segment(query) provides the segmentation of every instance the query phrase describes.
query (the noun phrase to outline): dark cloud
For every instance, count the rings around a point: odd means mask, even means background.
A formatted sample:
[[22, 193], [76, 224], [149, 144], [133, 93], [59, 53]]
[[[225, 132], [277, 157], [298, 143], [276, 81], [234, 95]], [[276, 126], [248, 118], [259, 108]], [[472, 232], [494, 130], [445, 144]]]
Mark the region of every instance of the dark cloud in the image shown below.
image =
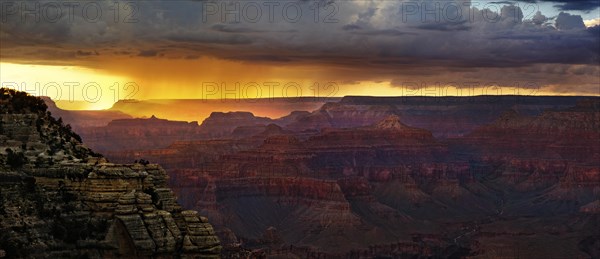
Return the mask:
[[588, 12], [598, 8], [600, 3], [596, 0], [579, 0], [571, 1], [563, 0], [561, 1], [552, 1], [559, 3], [556, 5], [560, 10], [567, 11], [588, 11]]
[[495, 2], [490, 2], [490, 4], [499, 5], [511, 5], [515, 4], [515, 1], [493, 1]]
[[446, 31], [463, 31], [471, 29], [468, 25], [467, 21], [460, 21], [462, 22], [450, 23], [452, 22], [444, 23], [428, 23], [417, 26], [416, 28], [425, 30]]
[[238, 60], [249, 61], [270, 62], [288, 62], [292, 61], [292, 59], [284, 56], [272, 55], [245, 55], [239, 56], [235, 55], [237, 56], [225, 57], [225, 58], [229, 59]]
[[221, 35], [211, 34], [207, 33], [202, 35], [179, 35], [167, 36], [166, 39], [171, 41], [183, 43], [198, 44], [212, 44], [235, 45], [241, 45], [250, 44], [253, 42], [251, 38], [242, 34], [235, 34]]
[[[208, 57], [258, 64], [262, 63], [325, 67], [323, 74], [332, 73], [349, 81], [366, 79], [385, 81], [399, 74], [418, 77], [442, 75], [448, 72], [475, 77], [469, 70], [477, 70], [485, 75], [485, 69], [505, 72], [509, 69], [537, 68], [541, 63], [559, 66], [597, 65], [599, 61], [600, 27], [585, 28], [581, 16], [562, 12], [554, 19], [555, 14], [547, 14], [540, 12], [525, 18], [521, 9], [511, 1], [494, 2], [501, 8], [493, 9], [482, 5], [468, 7], [469, 0], [450, 0], [443, 3], [454, 3], [463, 9], [454, 9], [440, 17], [440, 21], [427, 21], [419, 11], [411, 15], [403, 13], [402, 4], [416, 2], [407, 0], [389, 1], [334, 1], [338, 8], [333, 21], [326, 20], [327, 12], [322, 12], [316, 23], [311, 1], [298, 1], [304, 15], [294, 22], [287, 21], [286, 17], [276, 16], [274, 22], [268, 22], [268, 13], [263, 13], [263, 19], [256, 23], [244, 21], [243, 16], [240, 22], [224, 21], [219, 15], [202, 17], [202, 1], [180, 1], [170, 4], [165, 1], [140, 1], [138, 22], [133, 23], [115, 22], [113, 17], [107, 15], [95, 23], [86, 22], [83, 17], [75, 17], [75, 22], [40, 23], [22, 22], [19, 15], [12, 15], [0, 26], [1, 56], [3, 60], [21, 62], [39, 61], [66, 62], [89, 65], [91, 59], [109, 58], [113, 55], [158, 59], [162, 58], [192, 60]], [[551, 1], [563, 8], [588, 8], [583, 10], [592, 10], [591, 1], [558, 1]], [[537, 73], [520, 72], [516, 74], [560, 73], [560, 69], [547, 69]], [[109, 8], [110, 1], [103, 2], [103, 8]], [[581, 75], [581, 69], [569, 75]], [[458, 19], [448, 19], [454, 16], [462, 12]], [[97, 49], [104, 55], [95, 56]], [[574, 7], [569, 5], [576, 2], [580, 4]]]
[[362, 28], [362, 27], [358, 25], [354, 24], [349, 24], [342, 26], [342, 29], [346, 31], [350, 31], [363, 29]]
[[355, 30], [352, 32], [353, 34], [369, 36], [390, 36], [394, 37], [412, 35], [417, 35], [417, 33], [409, 31], [402, 31], [398, 29], [384, 29], [382, 30]]
[[[591, 27], [586, 30], [592, 35], [600, 35], [600, 25], [596, 25], [596, 26]], [[599, 40], [598, 38], [595, 40]]]
[[258, 30], [246, 27], [230, 26], [232, 25], [222, 24], [214, 24], [211, 28], [216, 31], [230, 33], [253, 33], [266, 32], [263, 30]]
[[557, 28], [561, 30], [583, 29], [585, 29], [586, 28], [584, 23], [582, 17], [577, 15], [572, 15], [568, 13], [561, 12], [557, 17], [555, 23]]
[[77, 56], [99, 56], [99, 53], [96, 51], [86, 51], [78, 50], [76, 53]]
[[200, 56], [196, 55], [188, 55], [184, 57], [185, 59], [190, 60], [195, 60], [200, 58]]
[[158, 55], [158, 51], [156, 50], [143, 50], [138, 53], [138, 56], [143, 57], [154, 57]]
[[[585, 64], [598, 59], [598, 51], [591, 46], [600, 36], [583, 30], [576, 32], [571, 30], [585, 28], [580, 16], [561, 13], [556, 20], [556, 29], [548, 25], [549, 18], [539, 11], [530, 20], [523, 20], [523, 10], [505, 0], [496, 4], [508, 4], [496, 10], [469, 8], [458, 11], [466, 14], [457, 20], [450, 21], [442, 17], [441, 21], [424, 21], [419, 13], [407, 17], [401, 13], [403, 1], [356, 1], [332, 2], [338, 5], [337, 23], [315, 22], [310, 3], [302, 1], [298, 2], [306, 13], [299, 21], [292, 23], [279, 16], [273, 24], [265, 19], [259, 22], [223, 22], [223, 17], [211, 17], [207, 20], [197, 15], [202, 12], [202, 3], [189, 1], [178, 1], [171, 6], [161, 1], [140, 2], [140, 18], [138, 22], [130, 24], [114, 22], [111, 16], [99, 22], [66, 23], [22, 23], [15, 14], [1, 29], [2, 49], [20, 48], [24, 46], [67, 49], [75, 47], [76, 57], [90, 56], [90, 49], [109, 46], [108, 52], [123, 55], [135, 53], [143, 57], [159, 57], [158, 48], [165, 57], [213, 56], [244, 61], [267, 62], [295, 62], [325, 64], [356, 66], [355, 59], [370, 60], [375, 63], [394, 65], [397, 60], [411, 59], [413, 63], [450, 66], [482, 66], [486, 67], [531, 64], [543, 62]], [[458, 6], [464, 6], [461, 0], [455, 0]], [[500, 19], [484, 19], [495, 15]]]
[[600, 5], [598, 0], [519, 0], [522, 2], [534, 3], [539, 2], [548, 2], [555, 3], [555, 8], [556, 6], [559, 10], [566, 11], [584, 11], [588, 12], [597, 9]]

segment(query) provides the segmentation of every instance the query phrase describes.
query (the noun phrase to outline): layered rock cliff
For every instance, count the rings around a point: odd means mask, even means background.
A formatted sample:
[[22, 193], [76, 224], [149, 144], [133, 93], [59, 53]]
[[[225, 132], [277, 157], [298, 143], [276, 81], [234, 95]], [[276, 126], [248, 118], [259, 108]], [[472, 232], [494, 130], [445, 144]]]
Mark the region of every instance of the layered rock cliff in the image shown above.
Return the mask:
[[220, 243], [207, 219], [194, 211], [182, 210], [173, 193], [167, 186], [167, 175], [160, 166], [144, 163], [121, 165], [109, 163], [100, 155], [83, 146], [80, 138], [61, 122], [50, 116], [43, 101], [23, 93], [1, 88], [0, 96], [0, 253], [9, 257], [110, 258], [121, 257], [156, 258], [220, 258]]

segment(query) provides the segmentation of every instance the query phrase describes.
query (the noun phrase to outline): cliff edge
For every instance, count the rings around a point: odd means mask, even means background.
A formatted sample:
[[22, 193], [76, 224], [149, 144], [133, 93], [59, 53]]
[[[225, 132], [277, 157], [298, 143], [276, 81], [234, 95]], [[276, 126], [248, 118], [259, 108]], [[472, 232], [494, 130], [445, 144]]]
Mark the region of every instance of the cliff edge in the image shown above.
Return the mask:
[[83, 145], [79, 136], [72, 132], [69, 125], [63, 125], [62, 120], [53, 118], [42, 100], [24, 93], [0, 88], [0, 257], [45, 257], [72, 258], [76, 257], [99, 258], [132, 257], [175, 258], [220, 258], [221, 245], [208, 219], [199, 215], [196, 211], [182, 210], [173, 193], [167, 186], [167, 175], [161, 167], [147, 162], [131, 164], [113, 164]]

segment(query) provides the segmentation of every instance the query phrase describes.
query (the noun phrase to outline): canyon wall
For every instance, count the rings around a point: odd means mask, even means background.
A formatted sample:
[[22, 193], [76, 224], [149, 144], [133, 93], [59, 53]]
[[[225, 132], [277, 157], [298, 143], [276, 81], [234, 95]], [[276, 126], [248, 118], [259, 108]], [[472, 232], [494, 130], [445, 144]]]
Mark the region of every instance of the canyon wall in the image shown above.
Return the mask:
[[167, 186], [168, 175], [160, 166], [152, 164], [113, 164], [83, 145], [79, 136], [59, 121], [50, 116], [43, 101], [24, 93], [1, 89], [0, 98], [0, 255], [20, 258], [43, 257], [72, 258], [76, 257], [101, 258], [135, 257], [140, 258], [220, 258], [221, 245], [210, 223], [195, 211], [185, 210], [177, 203], [175, 195]]

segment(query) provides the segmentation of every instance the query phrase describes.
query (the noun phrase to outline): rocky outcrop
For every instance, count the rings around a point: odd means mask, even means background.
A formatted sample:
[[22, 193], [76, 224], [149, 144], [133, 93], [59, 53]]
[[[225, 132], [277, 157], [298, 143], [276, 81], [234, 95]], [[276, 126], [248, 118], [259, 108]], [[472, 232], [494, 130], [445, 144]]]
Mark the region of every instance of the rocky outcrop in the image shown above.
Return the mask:
[[0, 96], [0, 150], [0, 228], [0, 248], [8, 257], [49, 257], [70, 258], [77, 257], [100, 258], [129, 257], [156, 258], [220, 258], [220, 243], [207, 219], [198, 215], [196, 211], [185, 211], [177, 204], [175, 196], [167, 186], [167, 175], [160, 166], [149, 164], [135, 164], [121, 165], [109, 163], [102, 157], [82, 145], [78, 136], [47, 113], [45, 106], [41, 100], [19, 92], [1, 89]]

